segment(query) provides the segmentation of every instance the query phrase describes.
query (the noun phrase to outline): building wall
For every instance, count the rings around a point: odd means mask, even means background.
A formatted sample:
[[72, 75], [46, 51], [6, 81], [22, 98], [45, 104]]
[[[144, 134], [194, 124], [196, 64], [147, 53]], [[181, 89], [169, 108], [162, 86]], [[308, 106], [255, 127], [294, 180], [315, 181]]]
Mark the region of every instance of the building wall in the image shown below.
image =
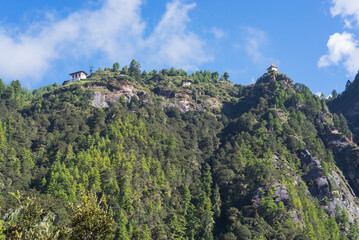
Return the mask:
[[71, 81], [78, 81], [82, 79], [86, 79], [86, 75], [83, 73], [77, 73], [73, 75], [71, 75]]
[[273, 68], [273, 67], [269, 69], [268, 72], [274, 71], [278, 71], [277, 68]]
[[80, 78], [82, 79], [86, 79], [86, 75], [83, 73], [82, 72]]
[[76, 81], [80, 80], [80, 77], [73, 77], [72, 76], [71, 81]]

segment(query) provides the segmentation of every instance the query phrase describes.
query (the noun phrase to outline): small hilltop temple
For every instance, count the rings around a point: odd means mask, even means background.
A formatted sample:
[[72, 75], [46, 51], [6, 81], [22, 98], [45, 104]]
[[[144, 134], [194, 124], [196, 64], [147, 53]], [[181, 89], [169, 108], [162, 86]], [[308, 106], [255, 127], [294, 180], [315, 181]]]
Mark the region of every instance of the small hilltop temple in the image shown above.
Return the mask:
[[268, 69], [267, 69], [269, 73], [272, 72], [278, 72], [278, 67], [272, 64], [271, 65]]

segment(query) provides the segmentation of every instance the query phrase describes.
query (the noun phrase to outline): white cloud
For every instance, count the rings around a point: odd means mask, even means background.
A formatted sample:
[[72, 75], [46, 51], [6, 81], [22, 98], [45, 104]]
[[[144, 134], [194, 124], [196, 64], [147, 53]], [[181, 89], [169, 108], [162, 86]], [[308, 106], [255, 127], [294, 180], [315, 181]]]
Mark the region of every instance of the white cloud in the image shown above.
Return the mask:
[[359, 68], [359, 52], [358, 43], [355, 39], [353, 34], [346, 32], [341, 33], [336, 33], [330, 36], [327, 45], [328, 49], [328, 53], [322, 56], [318, 62], [318, 67], [325, 67], [333, 65], [337, 65], [342, 62], [348, 73], [352, 76], [356, 74]]
[[347, 28], [351, 29], [352, 27], [352, 21], [348, 20], [349, 19], [344, 19], [344, 23], [345, 23], [344, 27]]
[[[93, 11], [88, 11], [84, 10], [72, 13], [67, 18], [44, 22], [41, 25], [35, 22], [25, 33], [11, 34], [5, 31], [3, 27], [0, 33], [0, 50], [3, 56], [0, 60], [0, 74], [9, 78], [40, 80], [44, 73], [52, 67], [52, 63], [54, 59], [71, 57], [79, 58], [85, 56], [89, 56], [95, 51], [103, 51], [109, 58], [113, 59], [117, 56], [128, 56], [132, 54], [138, 41], [132, 41], [141, 39], [141, 35], [144, 28], [144, 24], [141, 19], [138, 13], [141, 2], [138, 0], [107, 0], [100, 9]], [[131, 41], [131, 47], [125, 44]]]
[[22, 78], [31, 77], [38, 78], [42, 76], [43, 70], [49, 68], [49, 59], [53, 58], [56, 54], [51, 46], [42, 43], [38, 41], [34, 38], [23, 36], [16, 40], [13, 39], [2, 32], [0, 32], [0, 51], [2, 56], [0, 59], [0, 73], [5, 76], [16, 78]]
[[[354, 34], [348, 32], [338, 33], [338, 32], [331, 35], [327, 43], [328, 50], [327, 54], [321, 56], [318, 62], [318, 67], [327, 67], [327, 66], [343, 64], [349, 76], [354, 76], [357, 72], [359, 68], [359, 51], [358, 42], [355, 38]], [[357, 27], [359, 24], [359, 0], [332, 0], [333, 7], [330, 8], [332, 17], [338, 16], [338, 15], [342, 17], [344, 22], [344, 28], [351, 29], [356, 25]]]
[[332, 0], [332, 2], [334, 5], [331, 9], [331, 13], [333, 17], [339, 15], [343, 17], [344, 18], [350, 18], [346, 20], [350, 22], [352, 21], [352, 20], [357, 22], [358, 24], [359, 22], [359, 1], [357, 0]]
[[192, 70], [197, 68], [197, 65], [214, 59], [204, 51], [205, 46], [205, 42], [196, 34], [187, 30], [187, 25], [190, 21], [188, 15], [188, 11], [192, 9], [197, 5], [193, 4], [184, 4], [179, 0], [175, 0], [167, 4], [166, 8], [166, 12], [157, 26], [154, 31], [145, 42], [147, 49], [152, 53], [152, 57], [148, 58], [149, 61], [158, 65], [166, 63], [166, 65], [174, 66]]
[[23, 33], [15, 33], [4, 30], [6, 26], [0, 25], [0, 51], [3, 55], [0, 59], [0, 74], [5, 77], [15, 79], [28, 79], [40, 81], [44, 74], [53, 66], [54, 60], [60, 59], [90, 57], [99, 52], [105, 54], [110, 61], [126, 61], [140, 57], [149, 63], [160, 65], [173, 65], [177, 67], [196, 68], [200, 64], [212, 59], [205, 51], [205, 42], [196, 34], [188, 30], [187, 26], [190, 21], [188, 13], [196, 4], [186, 4], [179, 0], [174, 0], [167, 4], [167, 9], [161, 20], [147, 39], [144, 35], [146, 24], [142, 18], [140, 12], [143, 0], [105, 0], [100, 8], [93, 10], [81, 10], [73, 13], [63, 19], [52, 17], [40, 24], [36, 22]]

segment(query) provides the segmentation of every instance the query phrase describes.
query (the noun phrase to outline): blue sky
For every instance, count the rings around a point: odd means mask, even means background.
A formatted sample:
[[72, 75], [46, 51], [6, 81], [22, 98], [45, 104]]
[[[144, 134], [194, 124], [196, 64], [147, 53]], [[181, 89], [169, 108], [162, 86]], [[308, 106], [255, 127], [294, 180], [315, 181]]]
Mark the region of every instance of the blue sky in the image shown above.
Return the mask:
[[339, 92], [343, 91], [346, 81], [353, 79], [359, 68], [359, 0], [295, 0], [291, 1], [275, 0], [270, 1], [260, 0], [253, 1], [243, 0], [230, 1], [192, 0], [170, 0], [166, 1], [144, 0], [65, 0], [59, 1], [37, 0], [33, 1], [21, 0], [0, 0], [0, 77], [7, 83], [18, 78], [25, 87], [35, 88], [55, 82], [60, 83], [69, 78], [68, 74], [78, 70], [89, 71], [90, 66], [99, 67], [111, 67], [113, 63], [118, 61], [122, 67], [134, 59], [140, 62], [143, 70], [149, 71], [153, 69], [159, 70], [172, 67], [185, 69], [189, 72], [200, 70], [217, 71], [221, 74], [227, 71], [234, 83], [247, 85], [261, 76], [272, 63], [279, 67], [279, 71], [286, 74], [296, 82], [305, 83], [314, 93], [321, 92], [328, 96], [334, 88]]

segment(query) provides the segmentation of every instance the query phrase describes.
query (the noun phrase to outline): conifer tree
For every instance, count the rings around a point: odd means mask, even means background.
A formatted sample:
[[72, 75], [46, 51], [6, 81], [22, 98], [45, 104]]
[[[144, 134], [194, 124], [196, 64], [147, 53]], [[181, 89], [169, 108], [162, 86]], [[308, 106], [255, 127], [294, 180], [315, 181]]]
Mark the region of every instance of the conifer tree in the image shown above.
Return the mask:
[[113, 69], [111, 69], [115, 72], [117, 72], [119, 70], [120, 66], [121, 65], [117, 62], [116, 61], [113, 65]]
[[130, 64], [130, 66], [128, 70], [129, 75], [133, 77], [138, 81], [141, 79], [140, 65], [137, 61], [133, 59]]

